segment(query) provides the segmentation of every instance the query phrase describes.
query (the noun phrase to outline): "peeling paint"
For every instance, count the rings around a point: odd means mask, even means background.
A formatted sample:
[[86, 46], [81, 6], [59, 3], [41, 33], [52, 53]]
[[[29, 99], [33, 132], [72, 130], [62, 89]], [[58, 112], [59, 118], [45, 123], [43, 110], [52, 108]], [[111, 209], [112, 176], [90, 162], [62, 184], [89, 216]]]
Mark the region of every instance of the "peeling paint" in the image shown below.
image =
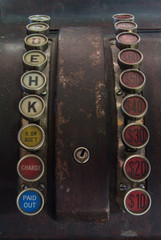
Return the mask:
[[102, 101], [104, 101], [103, 97], [104, 98], [102, 95], [102, 88], [104, 91], [105, 85], [102, 83], [98, 82], [96, 85], [96, 114], [98, 118], [101, 118], [105, 116], [105, 109], [104, 102]]
[[65, 161], [63, 162], [59, 156], [57, 159], [57, 174], [56, 172], [57, 181], [59, 181], [59, 183], [60, 189], [64, 189], [64, 182], [69, 175], [67, 161]]
[[123, 231], [121, 234], [121, 236], [126, 237], [137, 237], [138, 235], [135, 231], [131, 230], [127, 230], [129, 231]]
[[58, 129], [58, 133], [61, 134], [64, 132], [61, 130], [61, 126], [64, 124], [68, 123], [70, 121], [70, 117], [68, 116], [69, 117], [64, 117], [63, 113], [62, 112], [62, 108], [64, 104], [62, 101], [58, 103], [57, 104], [57, 110], [58, 114], [57, 121], [60, 127]]

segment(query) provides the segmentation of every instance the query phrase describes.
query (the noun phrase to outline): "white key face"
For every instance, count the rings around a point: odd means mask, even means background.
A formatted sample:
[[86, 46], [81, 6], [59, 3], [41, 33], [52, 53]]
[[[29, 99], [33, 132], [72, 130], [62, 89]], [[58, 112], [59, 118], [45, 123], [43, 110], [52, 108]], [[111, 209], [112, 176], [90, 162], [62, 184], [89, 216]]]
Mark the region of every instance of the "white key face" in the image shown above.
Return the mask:
[[40, 118], [43, 113], [45, 108], [45, 104], [42, 98], [39, 97], [35, 95], [29, 95], [25, 97], [20, 101], [19, 107], [21, 114], [25, 117], [29, 119], [35, 118], [36, 119]]
[[33, 34], [35, 33], [47, 35], [49, 31], [49, 25], [47, 23], [41, 22], [35, 22], [31, 23], [26, 26], [28, 36], [29, 34]]
[[44, 77], [41, 73], [35, 72], [28, 72], [27, 75], [26, 73], [22, 79], [23, 85], [27, 88], [33, 90], [39, 89], [44, 85], [45, 81], [45, 75]]
[[29, 27], [30, 30], [35, 31], [40, 31], [40, 32], [44, 30], [46, 30], [46, 26], [40, 23], [41, 24], [34, 24]]
[[42, 15], [38, 16], [34, 16], [33, 15], [32, 20], [37, 21], [45, 21], [50, 19], [46, 16], [40, 16]]
[[34, 46], [40, 46], [44, 44], [45, 44], [46, 40], [46, 38], [42, 36], [38, 35], [33, 35], [35, 36], [30, 36], [26, 39], [26, 43], [29, 45]]
[[30, 65], [35, 66], [40, 65], [44, 63], [46, 59], [45, 55], [40, 52], [36, 51], [32, 52], [27, 52], [27, 53], [24, 58], [25, 62]]
[[30, 22], [49, 22], [50, 21], [50, 17], [46, 15], [34, 15], [29, 17]]
[[25, 69], [30, 70], [39, 70], [41, 71], [46, 67], [47, 63], [47, 57], [45, 53], [41, 51], [37, 50], [33, 50], [26, 52], [23, 56], [23, 62]]

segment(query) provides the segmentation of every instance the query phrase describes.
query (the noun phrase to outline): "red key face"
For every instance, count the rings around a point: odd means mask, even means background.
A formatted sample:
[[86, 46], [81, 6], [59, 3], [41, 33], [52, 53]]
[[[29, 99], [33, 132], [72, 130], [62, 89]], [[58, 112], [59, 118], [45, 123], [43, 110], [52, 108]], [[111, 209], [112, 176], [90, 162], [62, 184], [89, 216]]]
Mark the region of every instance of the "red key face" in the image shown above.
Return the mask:
[[121, 79], [122, 83], [129, 88], [137, 88], [141, 86], [144, 82], [144, 77], [142, 73], [138, 71], [132, 70], [128, 71], [125, 71], [122, 76]]
[[18, 165], [18, 171], [20, 175], [23, 178], [27, 180], [32, 181], [39, 179], [42, 175], [44, 170], [44, 167], [42, 162], [37, 156], [31, 155], [27, 155], [27, 156], [20, 160], [20, 161]]
[[132, 214], [137, 215], [141, 215], [147, 212], [149, 209], [151, 205], [151, 199], [149, 194], [144, 190], [136, 188], [128, 192], [126, 196], [125, 195], [124, 204], [126, 209]]
[[125, 44], [133, 44], [139, 41], [139, 38], [137, 37], [138, 36], [131, 33], [123, 33], [125, 34], [121, 34], [118, 38], [119, 41]]
[[139, 182], [144, 180], [148, 177], [150, 173], [150, 169], [151, 169], [149, 161], [144, 157], [139, 155], [135, 155], [130, 157], [125, 161], [123, 169], [125, 174], [127, 178], [135, 182]]
[[121, 53], [120, 58], [121, 60], [127, 64], [135, 64], [139, 62], [140, 62], [141, 58], [141, 55], [135, 50], [125, 50]]
[[118, 20], [132, 20], [133, 18], [133, 16], [129, 14], [117, 14], [119, 15], [115, 15], [115, 18]]
[[123, 99], [122, 106], [123, 113], [128, 117], [131, 118], [138, 119], [142, 118], [145, 114], [147, 110], [147, 104], [146, 100], [142, 97], [138, 95], [130, 95], [128, 96]]
[[117, 24], [117, 28], [127, 30], [131, 30], [137, 26], [132, 22], [120, 22], [122, 23], [118, 22]]
[[130, 124], [125, 127], [122, 134], [122, 138], [125, 145], [133, 149], [138, 149], [142, 148], [148, 143], [149, 139], [149, 134], [148, 130], [145, 126], [140, 124], [134, 123], [135, 124]]

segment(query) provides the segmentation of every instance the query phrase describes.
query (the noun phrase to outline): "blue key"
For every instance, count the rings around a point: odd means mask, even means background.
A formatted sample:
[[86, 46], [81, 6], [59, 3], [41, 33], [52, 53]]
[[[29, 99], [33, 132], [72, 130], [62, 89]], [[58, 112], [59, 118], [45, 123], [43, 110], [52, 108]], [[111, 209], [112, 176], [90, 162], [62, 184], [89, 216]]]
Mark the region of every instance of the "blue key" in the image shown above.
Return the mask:
[[29, 189], [27, 189], [21, 192], [18, 197], [17, 200], [17, 205], [20, 211], [26, 215], [34, 215], [38, 213], [42, 210], [44, 203], [44, 199], [42, 193], [37, 190], [33, 188]]

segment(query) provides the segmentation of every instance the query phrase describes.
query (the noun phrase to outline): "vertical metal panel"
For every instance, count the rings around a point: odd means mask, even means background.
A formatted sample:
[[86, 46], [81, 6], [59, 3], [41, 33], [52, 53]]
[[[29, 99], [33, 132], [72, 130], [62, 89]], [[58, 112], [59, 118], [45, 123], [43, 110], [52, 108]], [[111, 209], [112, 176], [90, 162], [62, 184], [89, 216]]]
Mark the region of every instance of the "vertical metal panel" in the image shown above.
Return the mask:
[[[56, 121], [56, 213], [57, 217], [62, 219], [95, 220], [107, 219], [109, 214], [108, 201], [108, 166], [107, 145], [106, 122], [106, 97], [105, 74], [104, 62], [103, 41], [101, 29], [97, 28], [68, 28], [66, 29], [61, 29], [60, 33], [58, 55], [58, 76], [57, 80]], [[81, 146], [87, 148], [90, 153], [90, 160], [84, 164], [80, 164], [75, 161], [73, 155], [75, 149]]]

